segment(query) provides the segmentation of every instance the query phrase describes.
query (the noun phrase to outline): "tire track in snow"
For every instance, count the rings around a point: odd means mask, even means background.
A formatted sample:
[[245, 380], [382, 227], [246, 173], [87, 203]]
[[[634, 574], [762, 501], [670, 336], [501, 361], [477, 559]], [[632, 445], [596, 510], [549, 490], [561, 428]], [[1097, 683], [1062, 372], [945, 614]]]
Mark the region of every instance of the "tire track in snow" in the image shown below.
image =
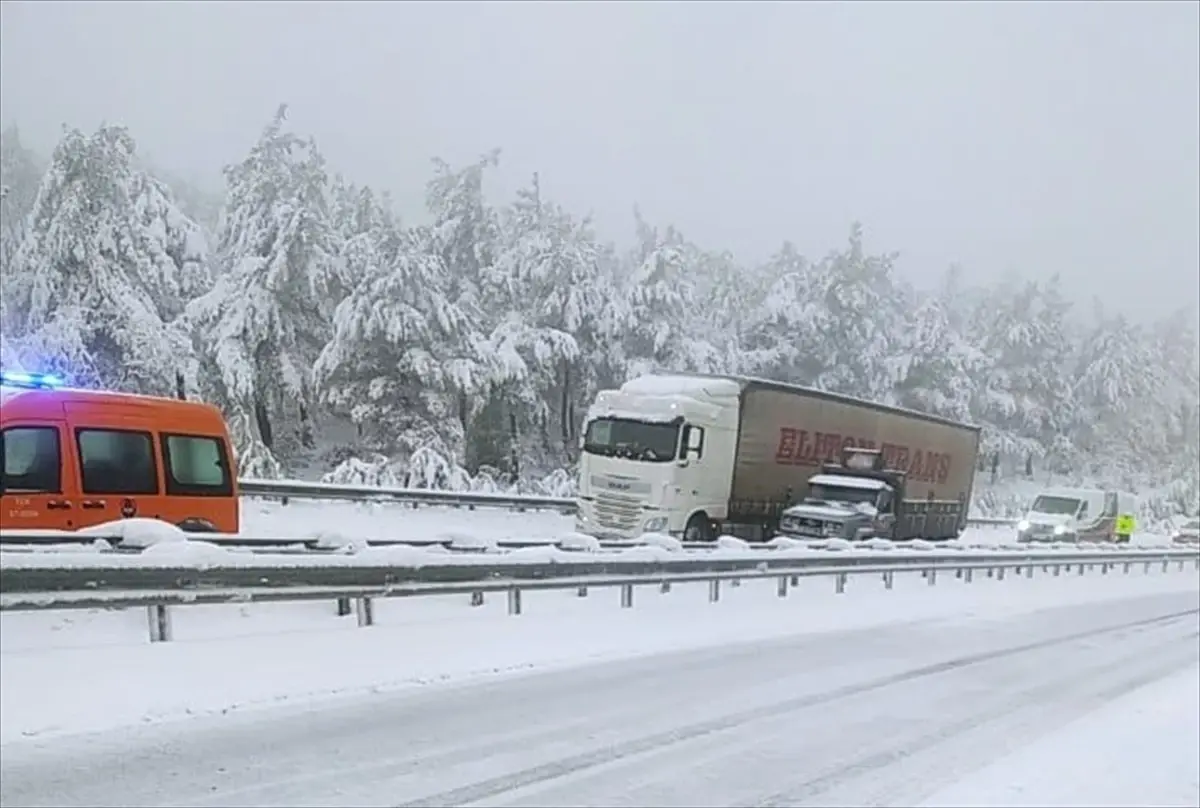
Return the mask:
[[1149, 618], [1126, 622], [960, 657], [860, 683], [770, 704], [654, 734], [613, 746], [571, 756], [505, 775], [485, 779], [472, 784], [428, 795], [419, 799], [401, 803], [395, 808], [434, 808], [438, 806], [463, 806], [513, 791], [539, 785], [592, 768], [656, 751], [686, 741], [738, 728], [751, 722], [805, 709], [1007, 657], [1137, 628], [1166, 624], [1200, 613], [1200, 609], [1190, 609]]

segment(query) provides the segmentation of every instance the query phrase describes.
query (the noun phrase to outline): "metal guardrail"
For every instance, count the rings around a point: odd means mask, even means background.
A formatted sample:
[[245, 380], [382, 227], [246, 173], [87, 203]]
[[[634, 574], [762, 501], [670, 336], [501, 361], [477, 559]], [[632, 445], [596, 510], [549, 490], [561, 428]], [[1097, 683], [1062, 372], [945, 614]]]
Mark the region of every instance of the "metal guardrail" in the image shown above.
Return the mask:
[[[416, 505], [438, 505], [473, 510], [480, 507], [510, 509], [519, 511], [536, 510], [552, 510], [567, 514], [576, 513], [575, 499], [545, 496], [502, 494], [479, 492], [456, 492], [425, 489], [397, 488], [288, 481], [246, 479], [238, 481], [242, 496], [281, 500], [285, 505], [290, 499], [362, 502], [395, 502]], [[967, 524], [978, 526], [1009, 526], [1017, 524], [1018, 519], [983, 517], [970, 517]]]
[[1166, 573], [1174, 562], [1182, 572], [1189, 564], [1200, 571], [1200, 553], [1192, 549], [1171, 550], [1012, 554], [929, 554], [887, 558], [834, 556], [824, 558], [732, 559], [692, 559], [654, 563], [631, 561], [588, 561], [547, 564], [450, 565], [409, 568], [369, 565], [292, 568], [188, 568], [120, 567], [0, 568], [0, 611], [147, 607], [151, 642], [171, 640], [170, 606], [325, 599], [338, 601], [340, 613], [347, 613], [352, 599], [360, 627], [374, 624], [373, 601], [382, 598], [470, 594], [472, 605], [481, 605], [487, 593], [506, 592], [509, 614], [520, 615], [524, 590], [574, 589], [583, 597], [592, 588], [621, 588], [621, 607], [632, 608], [636, 587], [656, 586], [665, 594], [675, 583], [708, 582], [709, 602], [718, 602], [724, 581], [738, 587], [743, 580], [774, 579], [781, 598], [803, 577], [833, 576], [836, 593], [843, 594], [850, 576], [881, 575], [884, 587], [891, 590], [895, 573], [920, 573], [932, 587], [944, 571], [970, 584], [977, 571], [1001, 580], [1009, 570], [1032, 578], [1038, 568], [1055, 577], [1076, 569], [1078, 576], [1098, 567], [1102, 575], [1120, 568], [1126, 575], [1138, 564], [1147, 574], [1156, 566]]
[[246, 479], [238, 481], [241, 496], [283, 500], [285, 504], [290, 499], [313, 500], [335, 500], [355, 502], [397, 502], [416, 505], [439, 505], [473, 510], [478, 507], [502, 508], [516, 510], [552, 510], [573, 514], [576, 508], [575, 499], [547, 496], [500, 494], [484, 492], [464, 492], [319, 483]]
[[[194, 534], [192, 538], [227, 548], [252, 552], [326, 555], [345, 551], [347, 547], [364, 544], [371, 547], [407, 546], [421, 548], [440, 548], [455, 552], [473, 552], [552, 547], [567, 550], [583, 549], [576, 540], [543, 538], [486, 540], [469, 537], [415, 538], [358, 538], [333, 534], [315, 537], [253, 536], [234, 534]], [[121, 534], [105, 535], [93, 532], [63, 531], [0, 530], [0, 548], [6, 552], [32, 552], [40, 548], [60, 546], [85, 546], [103, 542], [109, 547], [97, 547], [96, 552], [140, 552], [141, 544], [128, 544]], [[597, 540], [600, 549], [612, 551], [655, 546], [652, 541], [641, 539]], [[723, 549], [721, 543], [682, 541], [682, 549], [696, 551]], [[745, 544], [746, 550], [765, 552], [777, 549], [776, 545], [766, 541]], [[803, 543], [821, 550], [826, 540], [814, 539]], [[853, 543], [854, 548], [878, 549], [869, 541]], [[909, 541], [890, 542], [891, 547], [902, 548], [915, 546]], [[948, 540], [928, 543], [937, 546], [951, 544]]]

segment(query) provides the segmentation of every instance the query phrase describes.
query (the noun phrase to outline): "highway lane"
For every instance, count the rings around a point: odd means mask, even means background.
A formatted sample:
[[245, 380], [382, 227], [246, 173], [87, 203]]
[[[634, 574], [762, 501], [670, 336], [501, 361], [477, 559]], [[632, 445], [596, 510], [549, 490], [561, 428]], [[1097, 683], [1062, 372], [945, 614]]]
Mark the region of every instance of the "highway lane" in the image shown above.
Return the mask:
[[955, 616], [868, 629], [807, 635], [423, 689], [13, 746], [0, 755], [0, 805], [256, 806], [263, 805], [463, 806], [660, 805], [911, 805], [996, 758], [1134, 689], [1196, 664], [1200, 651], [1200, 608], [1195, 591], [1125, 598], [1010, 617]]

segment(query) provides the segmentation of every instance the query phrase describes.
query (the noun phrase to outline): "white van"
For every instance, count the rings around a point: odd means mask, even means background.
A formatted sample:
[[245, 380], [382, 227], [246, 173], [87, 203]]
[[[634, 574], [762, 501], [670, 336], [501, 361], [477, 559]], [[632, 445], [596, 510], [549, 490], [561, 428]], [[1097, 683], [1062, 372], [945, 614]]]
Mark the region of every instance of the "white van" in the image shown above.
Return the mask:
[[1136, 514], [1138, 509], [1137, 496], [1127, 492], [1086, 489], [1057, 488], [1045, 491], [1038, 495], [1023, 518], [1018, 524], [1018, 542], [1052, 541], [1077, 541], [1110, 542], [1127, 540], [1127, 536], [1117, 535], [1117, 516], [1124, 514]]

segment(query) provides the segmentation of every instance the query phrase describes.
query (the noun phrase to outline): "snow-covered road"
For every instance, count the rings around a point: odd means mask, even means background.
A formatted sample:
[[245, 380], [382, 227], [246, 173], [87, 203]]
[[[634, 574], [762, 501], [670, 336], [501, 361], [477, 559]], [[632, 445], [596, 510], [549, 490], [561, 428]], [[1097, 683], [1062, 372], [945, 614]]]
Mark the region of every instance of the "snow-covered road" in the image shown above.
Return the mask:
[[[914, 805], [966, 780], [979, 768], [1136, 690], [1194, 670], [1200, 656], [1200, 609], [1196, 589], [1176, 583], [1157, 592], [1116, 586], [1109, 597], [1038, 609], [1001, 608], [982, 602], [970, 607], [801, 634], [784, 634], [511, 675], [78, 736], [7, 744], [0, 756], [0, 803], [8, 805], [631, 805]], [[1142, 804], [1191, 804], [1187, 784], [1149, 781], [1139, 793]], [[1134, 746], [1164, 741], [1124, 734], [1119, 742]], [[1196, 726], [1184, 699], [1179, 719]], [[1087, 773], [1093, 780], [1111, 775], [1111, 766]], [[78, 670], [78, 687], [89, 688], [87, 671]], [[229, 658], [229, 676], [239, 676], [239, 661]], [[1186, 770], [1193, 787], [1200, 771]]]

